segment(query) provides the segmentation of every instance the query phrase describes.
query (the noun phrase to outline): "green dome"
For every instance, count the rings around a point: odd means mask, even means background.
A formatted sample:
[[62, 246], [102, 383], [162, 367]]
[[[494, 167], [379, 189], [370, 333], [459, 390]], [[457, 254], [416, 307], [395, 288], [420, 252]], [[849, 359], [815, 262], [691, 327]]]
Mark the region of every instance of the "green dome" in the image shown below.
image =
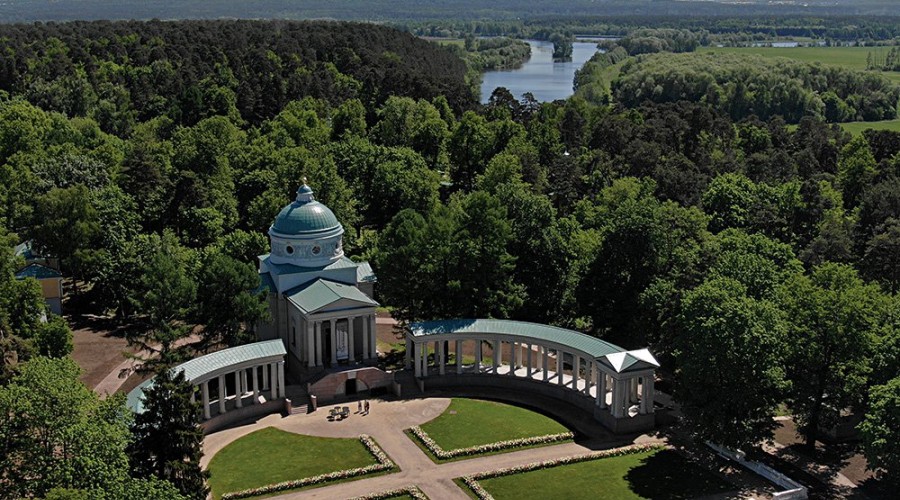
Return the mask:
[[299, 235], [313, 233], [319, 233], [342, 228], [340, 224], [331, 210], [326, 206], [314, 200], [311, 189], [305, 183], [298, 191], [297, 199], [289, 205], [283, 208], [276, 218], [272, 226], [272, 231], [285, 235]]

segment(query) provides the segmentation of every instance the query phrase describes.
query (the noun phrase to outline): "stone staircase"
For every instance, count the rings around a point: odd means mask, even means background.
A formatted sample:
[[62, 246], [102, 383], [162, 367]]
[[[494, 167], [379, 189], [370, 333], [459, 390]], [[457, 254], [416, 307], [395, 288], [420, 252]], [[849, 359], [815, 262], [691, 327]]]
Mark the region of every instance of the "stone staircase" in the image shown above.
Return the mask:
[[301, 385], [289, 385], [286, 389], [286, 397], [291, 400], [292, 404], [291, 415], [304, 414], [309, 413], [310, 403], [310, 399], [305, 384]]

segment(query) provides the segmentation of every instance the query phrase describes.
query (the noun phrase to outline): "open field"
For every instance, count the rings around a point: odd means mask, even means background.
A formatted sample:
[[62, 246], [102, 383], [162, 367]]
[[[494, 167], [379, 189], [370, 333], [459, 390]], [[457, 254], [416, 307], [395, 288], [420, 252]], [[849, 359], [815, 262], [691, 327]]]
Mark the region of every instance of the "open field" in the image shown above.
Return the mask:
[[550, 418], [529, 410], [510, 405], [489, 401], [459, 398], [454, 398], [442, 415], [420, 427], [445, 450], [469, 447], [507, 440], [568, 432], [567, 428]]
[[254, 432], [235, 441], [224, 448], [213, 457], [209, 465], [210, 477], [209, 482], [214, 498], [219, 499], [222, 494], [341, 470], [367, 466], [378, 463], [363, 444], [357, 439], [321, 438], [291, 433], [270, 427]]
[[849, 122], [840, 124], [843, 129], [855, 135], [862, 133], [865, 129], [886, 130], [900, 132], [900, 119], [894, 119], [896, 120], [891, 120], [872, 122]]
[[[703, 47], [698, 49], [698, 52], [703, 52], [757, 54], [766, 57], [782, 57], [807, 62], [818, 62], [825, 64], [845, 67], [860, 70], [865, 70], [869, 53], [875, 50], [884, 50], [884, 48], [868, 47], [794, 47], [790, 48], [768, 47]], [[896, 83], [900, 83], [900, 72], [877, 72]]]
[[533, 471], [525, 473], [480, 480], [480, 484], [498, 500], [524, 498], [563, 498], [574, 500], [665, 498], [674, 499], [703, 497], [735, 490], [734, 486], [710, 472], [690, 462], [675, 451], [661, 450], [607, 458]]

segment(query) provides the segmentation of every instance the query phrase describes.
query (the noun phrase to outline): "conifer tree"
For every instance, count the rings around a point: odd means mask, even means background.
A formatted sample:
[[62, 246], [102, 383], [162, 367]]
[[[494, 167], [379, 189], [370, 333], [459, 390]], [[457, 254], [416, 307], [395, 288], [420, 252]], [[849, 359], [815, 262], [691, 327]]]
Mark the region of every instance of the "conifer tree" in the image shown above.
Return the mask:
[[153, 386], [145, 390], [143, 400], [144, 412], [137, 415], [132, 428], [134, 439], [128, 450], [133, 475], [141, 478], [155, 477], [169, 481], [187, 498], [204, 500], [209, 492], [205, 481], [208, 475], [201, 467], [203, 431], [200, 426], [201, 416], [199, 403], [191, 400], [193, 386], [185, 380], [183, 370], [173, 374], [172, 370], [164, 369], [154, 379]]

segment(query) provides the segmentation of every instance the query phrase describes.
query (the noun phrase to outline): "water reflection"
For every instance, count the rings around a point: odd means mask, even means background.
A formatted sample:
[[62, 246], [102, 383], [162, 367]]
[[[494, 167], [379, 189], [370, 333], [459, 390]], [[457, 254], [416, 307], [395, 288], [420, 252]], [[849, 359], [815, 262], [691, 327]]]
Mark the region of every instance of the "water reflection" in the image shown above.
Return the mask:
[[485, 104], [496, 87], [506, 87], [517, 99], [527, 92], [531, 92], [538, 101], [550, 101], [567, 98], [573, 94], [574, 73], [597, 51], [595, 43], [577, 42], [573, 43], [573, 56], [571, 61], [561, 62], [554, 62], [552, 56], [554, 46], [551, 42], [528, 40], [531, 47], [531, 58], [519, 69], [490, 71], [484, 74], [481, 89], [481, 100]]

